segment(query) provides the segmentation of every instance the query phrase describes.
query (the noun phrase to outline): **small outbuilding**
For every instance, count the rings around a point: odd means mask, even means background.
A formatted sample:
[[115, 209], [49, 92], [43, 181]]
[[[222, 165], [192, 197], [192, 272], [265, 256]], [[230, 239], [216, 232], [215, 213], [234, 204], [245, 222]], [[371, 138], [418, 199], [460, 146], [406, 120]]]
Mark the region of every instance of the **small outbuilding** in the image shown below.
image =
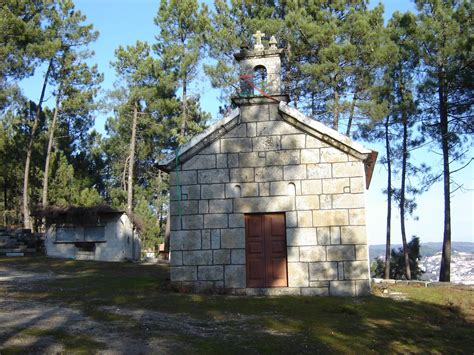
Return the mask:
[[355, 295], [367, 295], [370, 289], [365, 213], [365, 191], [369, 186], [377, 153], [361, 145], [303, 114], [288, 104], [289, 97], [281, 92], [280, 67], [282, 50], [277, 48], [274, 36], [270, 41], [270, 47], [266, 50], [261, 42], [261, 32], [254, 35], [257, 40], [253, 50], [244, 49], [236, 55], [241, 71], [241, 91], [239, 96], [232, 98], [236, 108], [225, 117], [179, 148], [179, 155], [160, 162], [161, 169], [170, 173], [170, 199], [171, 227], [170, 244], [171, 282], [178, 285], [200, 289], [225, 289], [231, 292], [247, 294]]
[[36, 213], [36, 217], [43, 219], [47, 226], [45, 242], [46, 255], [54, 257], [84, 260], [111, 261], [139, 260], [141, 243], [138, 232], [130, 218], [124, 211], [119, 211], [107, 206], [87, 207], [70, 207], [66, 208], [50, 207]]

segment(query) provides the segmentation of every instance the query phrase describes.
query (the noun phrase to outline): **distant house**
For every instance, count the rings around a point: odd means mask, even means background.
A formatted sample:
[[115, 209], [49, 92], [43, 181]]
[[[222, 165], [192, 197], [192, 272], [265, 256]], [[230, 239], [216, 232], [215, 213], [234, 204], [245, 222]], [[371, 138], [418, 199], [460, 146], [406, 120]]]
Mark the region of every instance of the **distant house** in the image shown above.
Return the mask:
[[179, 148], [179, 157], [170, 157], [160, 163], [161, 169], [170, 173], [171, 215], [170, 256], [172, 283], [199, 289], [223, 288], [237, 293], [256, 294], [346, 295], [351, 296], [368, 294], [370, 290], [369, 269], [365, 220], [365, 191], [369, 186], [377, 153], [310, 118], [288, 105], [289, 97], [281, 92], [281, 49], [276, 48], [276, 41], [273, 37], [267, 50], [261, 43], [261, 32], [256, 33], [257, 42], [252, 50], [244, 49], [234, 57], [240, 62], [241, 80], [241, 94], [232, 100], [236, 108], [225, 117]]
[[45, 243], [46, 255], [61, 258], [71, 258], [81, 260], [113, 261], [140, 260], [140, 239], [137, 231], [128, 215], [124, 212], [113, 209], [107, 206], [99, 206], [90, 208], [78, 207], [59, 208], [55, 207], [50, 207], [35, 214], [35, 216], [44, 219], [47, 227]]

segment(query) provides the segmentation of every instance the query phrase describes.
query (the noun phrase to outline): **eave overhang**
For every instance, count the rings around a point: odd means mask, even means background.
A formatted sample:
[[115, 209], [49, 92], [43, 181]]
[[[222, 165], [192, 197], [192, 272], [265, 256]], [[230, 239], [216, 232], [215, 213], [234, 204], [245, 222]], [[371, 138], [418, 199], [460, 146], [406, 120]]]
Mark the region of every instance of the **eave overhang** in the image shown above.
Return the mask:
[[280, 102], [279, 107], [279, 111], [285, 121], [304, 132], [354, 157], [363, 161], [365, 166], [366, 184], [366, 188], [369, 188], [374, 168], [378, 153], [365, 147], [346, 136], [341, 134], [337, 131], [328, 127], [317, 121], [308, 117], [296, 109], [289, 106], [284, 102]]

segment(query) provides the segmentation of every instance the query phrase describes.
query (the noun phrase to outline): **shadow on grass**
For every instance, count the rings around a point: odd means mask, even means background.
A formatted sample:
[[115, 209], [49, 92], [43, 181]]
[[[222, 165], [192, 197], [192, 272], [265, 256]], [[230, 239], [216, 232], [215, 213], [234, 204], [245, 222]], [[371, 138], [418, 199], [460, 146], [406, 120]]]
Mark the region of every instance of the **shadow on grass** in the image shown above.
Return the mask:
[[[9, 286], [6, 292], [20, 298], [64, 304], [81, 309], [86, 315], [100, 322], [110, 322], [139, 337], [146, 343], [162, 338], [169, 337], [195, 352], [208, 353], [271, 353], [294, 352], [315, 353], [419, 352], [470, 353], [474, 347], [474, 327], [466, 313], [474, 302], [462, 303], [457, 300], [474, 295], [471, 290], [460, 291], [458, 299], [445, 300], [443, 295], [439, 296], [436, 303], [426, 302], [423, 293], [408, 301], [400, 301], [374, 296], [359, 298], [306, 297], [246, 297], [175, 293], [168, 286], [168, 267], [161, 265], [147, 265], [69, 261], [57, 259], [38, 258], [32, 259], [0, 260], [0, 268], [7, 267], [17, 270], [41, 272], [48, 271], [63, 276], [33, 284], [29, 287]], [[118, 308], [118, 312], [110, 312], [109, 307]], [[446, 292], [433, 289], [427, 292]]]
[[58, 307], [44, 307], [41, 312], [37, 313], [28, 312], [23, 309], [18, 309], [18, 303], [12, 302], [4, 302], [2, 299], [2, 309], [17, 315], [17, 317], [10, 317], [10, 320], [3, 319], [2, 331], [0, 334], [0, 354], [16, 354], [35, 353], [40, 351], [51, 352], [84, 353], [105, 349], [105, 344], [95, 340], [92, 336], [80, 333], [76, 334], [67, 332], [62, 329], [65, 327], [73, 327], [79, 318], [72, 313], [66, 314]]

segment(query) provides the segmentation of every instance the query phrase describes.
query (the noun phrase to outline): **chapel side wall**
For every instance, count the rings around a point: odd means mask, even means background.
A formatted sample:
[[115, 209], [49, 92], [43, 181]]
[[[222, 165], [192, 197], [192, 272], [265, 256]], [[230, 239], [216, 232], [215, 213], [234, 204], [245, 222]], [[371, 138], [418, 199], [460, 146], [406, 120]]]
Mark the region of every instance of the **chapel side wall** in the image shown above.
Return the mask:
[[[278, 112], [278, 105], [241, 106], [241, 124], [182, 165], [179, 177], [182, 199], [178, 205], [175, 172], [171, 172], [171, 280], [178, 284], [202, 288], [215, 288], [244, 289], [246, 282], [244, 213], [286, 212], [288, 271], [288, 288], [278, 291], [308, 295], [360, 295], [369, 293], [368, 259], [365, 220], [365, 188], [364, 167], [361, 161], [304, 133], [282, 120]], [[294, 184], [295, 196], [288, 196], [288, 183]], [[252, 293], [252, 288], [243, 292]]]

